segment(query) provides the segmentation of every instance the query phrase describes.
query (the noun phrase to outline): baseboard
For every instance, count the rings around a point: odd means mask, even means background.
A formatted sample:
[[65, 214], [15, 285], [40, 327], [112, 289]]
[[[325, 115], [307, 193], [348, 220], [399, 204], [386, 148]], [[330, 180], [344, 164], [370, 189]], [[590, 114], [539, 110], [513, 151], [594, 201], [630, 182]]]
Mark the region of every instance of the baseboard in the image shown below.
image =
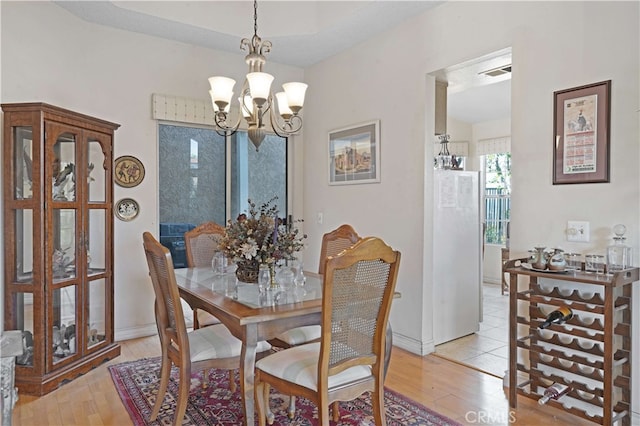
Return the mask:
[[640, 413], [638, 412], [632, 411], [631, 420], [631, 424], [634, 425], [640, 425]]
[[[393, 332], [393, 345], [418, 355], [423, 356], [435, 351], [435, 346], [433, 341], [424, 342]], [[158, 334], [156, 324], [147, 324], [147, 325], [117, 330], [115, 332], [115, 341], [121, 341], [154, 335]]]
[[502, 282], [499, 278], [483, 277], [483, 283], [496, 285], [500, 285]]
[[115, 330], [114, 337], [116, 342], [119, 341], [128, 340], [152, 335], [156, 335], [159, 332], [155, 323], [151, 324], [124, 329]]
[[425, 342], [420, 341], [403, 335], [395, 332], [393, 332], [393, 345], [408, 351], [415, 354], [422, 356], [426, 355], [435, 351], [435, 346], [433, 341]]

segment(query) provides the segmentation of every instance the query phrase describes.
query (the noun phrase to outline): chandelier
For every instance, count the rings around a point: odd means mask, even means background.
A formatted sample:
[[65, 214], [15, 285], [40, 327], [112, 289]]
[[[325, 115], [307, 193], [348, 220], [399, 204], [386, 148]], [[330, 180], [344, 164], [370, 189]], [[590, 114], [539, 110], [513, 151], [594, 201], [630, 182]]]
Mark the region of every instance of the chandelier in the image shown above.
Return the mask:
[[438, 136], [440, 143], [440, 150], [438, 155], [435, 159], [435, 168], [440, 169], [451, 169], [451, 155], [448, 148], [448, 144], [451, 137], [447, 134], [443, 134]]
[[233, 96], [233, 88], [236, 82], [231, 78], [220, 76], [213, 76], [208, 79], [211, 87], [210, 93], [213, 105], [216, 129], [220, 135], [230, 135], [236, 133], [243, 117], [248, 125], [248, 136], [257, 151], [266, 134], [265, 124], [269, 124], [273, 131], [280, 137], [285, 137], [295, 133], [302, 128], [302, 118], [298, 115], [303, 106], [307, 85], [299, 82], [291, 82], [283, 84], [284, 92], [275, 93], [276, 104], [271, 89], [271, 84], [274, 79], [273, 75], [263, 72], [263, 67], [266, 61], [265, 56], [271, 51], [272, 43], [259, 37], [257, 33], [257, 0], [254, 0], [254, 34], [251, 40], [244, 38], [240, 41], [240, 49], [249, 51], [244, 59], [249, 67], [240, 95], [237, 99], [239, 103], [239, 112], [236, 120], [231, 120], [230, 107]]

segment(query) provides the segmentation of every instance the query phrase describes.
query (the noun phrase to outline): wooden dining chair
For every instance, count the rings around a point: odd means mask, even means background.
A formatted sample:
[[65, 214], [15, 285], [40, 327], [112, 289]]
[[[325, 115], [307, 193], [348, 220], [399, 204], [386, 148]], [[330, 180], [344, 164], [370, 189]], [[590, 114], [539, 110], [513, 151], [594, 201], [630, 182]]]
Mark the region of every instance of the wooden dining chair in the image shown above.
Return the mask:
[[[322, 302], [321, 341], [279, 351], [256, 362], [255, 377], [255, 398], [257, 402], [259, 426], [264, 426], [266, 419], [271, 424], [274, 417], [268, 409], [270, 386], [276, 387], [283, 394], [302, 396], [317, 404], [319, 425], [329, 426], [329, 405], [334, 402], [354, 399], [367, 391], [371, 391], [375, 425], [385, 425], [384, 396], [384, 361], [386, 338], [386, 326], [395, 289], [400, 258], [400, 252], [394, 250], [377, 237], [367, 237], [337, 255], [327, 259], [325, 269]], [[333, 420], [338, 421], [339, 410], [333, 407]]]
[[[323, 274], [327, 258], [336, 255], [345, 249], [350, 247], [361, 239], [353, 227], [347, 224], [343, 224], [337, 228], [323, 235], [320, 255], [319, 268], [319, 274]], [[281, 348], [286, 348], [319, 341], [321, 336], [321, 327], [318, 325], [312, 325], [294, 328], [286, 331], [269, 341], [273, 346]], [[295, 396], [291, 396], [288, 412], [292, 419], [295, 412]]]
[[[158, 394], [149, 421], [155, 421], [164, 402], [164, 396], [167, 390], [172, 365], [179, 367], [179, 385], [173, 425], [181, 424], [186, 410], [190, 387], [192, 370], [203, 370], [214, 368], [233, 370], [239, 368], [242, 342], [231, 334], [227, 328], [221, 324], [210, 326], [187, 332], [181, 301], [169, 250], [158, 242], [150, 232], [143, 232], [143, 244], [155, 295], [155, 306], [156, 322], [161, 344], [161, 374]], [[272, 347], [267, 342], [258, 342], [257, 357], [264, 356]]]
[[323, 275], [327, 258], [338, 254], [343, 250], [352, 246], [361, 239], [361, 238], [351, 225], [343, 224], [337, 228], [323, 235], [320, 255], [318, 273]]
[[[214, 222], [205, 222], [184, 233], [187, 267], [212, 267], [212, 262], [215, 252], [219, 250], [219, 242], [225, 231], [224, 227]], [[193, 328], [196, 329], [208, 325], [218, 324], [220, 321], [212, 315], [201, 310], [193, 309]]]

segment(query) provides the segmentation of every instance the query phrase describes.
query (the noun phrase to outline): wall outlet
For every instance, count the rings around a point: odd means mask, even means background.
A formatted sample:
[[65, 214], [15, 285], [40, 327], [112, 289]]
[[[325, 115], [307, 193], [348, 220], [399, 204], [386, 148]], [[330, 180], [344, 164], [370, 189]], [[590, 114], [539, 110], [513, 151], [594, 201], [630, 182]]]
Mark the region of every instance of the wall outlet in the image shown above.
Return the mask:
[[568, 221], [567, 226], [566, 233], [567, 237], [567, 241], [572, 242], [589, 242], [590, 240], [589, 222], [583, 221]]

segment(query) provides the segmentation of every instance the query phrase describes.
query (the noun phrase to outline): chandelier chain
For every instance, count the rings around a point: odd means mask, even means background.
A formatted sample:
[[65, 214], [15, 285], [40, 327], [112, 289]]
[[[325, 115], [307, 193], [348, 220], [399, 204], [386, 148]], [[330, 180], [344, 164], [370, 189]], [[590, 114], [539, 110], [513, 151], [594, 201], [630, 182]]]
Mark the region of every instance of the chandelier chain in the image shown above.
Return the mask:
[[257, 21], [257, 0], [254, 0], [254, 36], [257, 37], [257, 32], [258, 28]]

